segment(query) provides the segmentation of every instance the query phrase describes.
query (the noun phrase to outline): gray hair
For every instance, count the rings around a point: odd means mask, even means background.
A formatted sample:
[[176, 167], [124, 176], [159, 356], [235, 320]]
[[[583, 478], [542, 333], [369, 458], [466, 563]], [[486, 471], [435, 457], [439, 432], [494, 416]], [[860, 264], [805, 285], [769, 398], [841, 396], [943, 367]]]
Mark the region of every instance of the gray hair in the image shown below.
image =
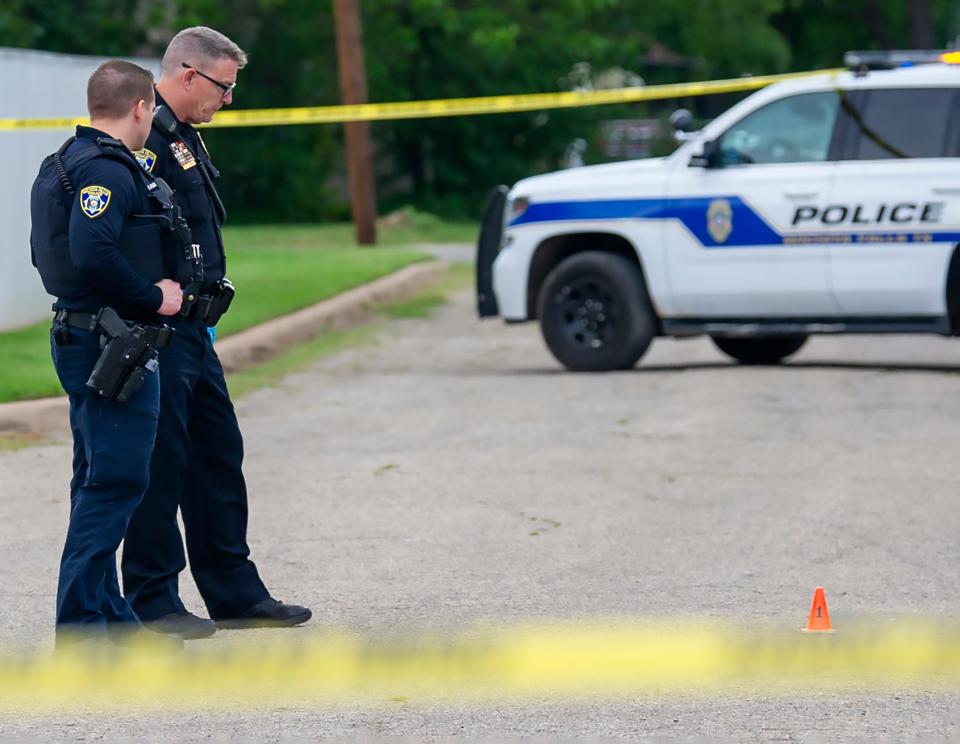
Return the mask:
[[235, 61], [241, 69], [247, 64], [247, 55], [239, 46], [222, 33], [205, 26], [197, 26], [181, 30], [170, 41], [164, 54], [162, 62], [162, 71], [163, 75], [179, 73], [182, 62], [194, 65], [204, 62], [215, 62], [225, 58]]

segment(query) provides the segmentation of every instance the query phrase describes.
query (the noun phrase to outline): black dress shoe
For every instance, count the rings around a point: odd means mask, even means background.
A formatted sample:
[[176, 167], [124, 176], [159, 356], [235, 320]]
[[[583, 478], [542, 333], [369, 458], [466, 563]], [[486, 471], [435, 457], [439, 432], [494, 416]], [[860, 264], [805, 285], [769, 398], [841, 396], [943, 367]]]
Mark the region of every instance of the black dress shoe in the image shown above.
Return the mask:
[[217, 626], [212, 620], [202, 618], [185, 611], [167, 614], [153, 621], [144, 623], [144, 627], [153, 632], [180, 637], [185, 640], [190, 640], [204, 638], [211, 636], [216, 632]]
[[271, 597], [264, 600], [234, 617], [224, 618], [217, 618], [216, 625], [220, 628], [240, 629], [249, 628], [291, 627], [307, 622], [312, 616], [311, 611], [305, 607], [283, 603]]

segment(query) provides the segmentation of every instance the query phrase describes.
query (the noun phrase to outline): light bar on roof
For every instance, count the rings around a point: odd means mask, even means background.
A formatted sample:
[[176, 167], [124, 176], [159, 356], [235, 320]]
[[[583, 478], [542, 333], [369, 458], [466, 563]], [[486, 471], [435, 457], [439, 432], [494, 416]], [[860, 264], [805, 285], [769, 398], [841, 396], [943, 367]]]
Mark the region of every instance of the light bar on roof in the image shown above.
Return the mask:
[[916, 65], [947, 62], [954, 64], [960, 64], [960, 51], [950, 50], [898, 50], [894, 51], [847, 51], [844, 56], [844, 65], [853, 70], [874, 69], [891, 69]]

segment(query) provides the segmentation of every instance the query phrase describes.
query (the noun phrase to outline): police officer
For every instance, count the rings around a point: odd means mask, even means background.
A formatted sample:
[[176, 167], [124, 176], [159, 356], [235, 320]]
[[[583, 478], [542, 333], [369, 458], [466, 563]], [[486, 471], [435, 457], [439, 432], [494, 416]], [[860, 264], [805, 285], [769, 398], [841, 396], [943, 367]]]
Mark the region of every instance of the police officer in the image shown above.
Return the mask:
[[31, 192], [31, 255], [48, 292], [56, 297], [51, 349], [56, 372], [69, 400], [69, 413], [74, 442], [70, 517], [59, 573], [56, 612], [58, 646], [76, 629], [119, 637], [114, 631], [139, 628], [138, 618], [119, 590], [115, 556], [131, 516], [146, 488], [159, 408], [159, 378], [151, 364], [140, 369], [142, 384], [125, 403], [97, 393], [86, 385], [102, 353], [98, 312], [116, 311], [114, 330], [130, 330], [120, 319], [156, 326], [181, 308], [181, 285], [168, 277], [164, 248], [163, 208], [150, 194], [157, 186], [139, 168], [130, 150], [142, 147], [149, 133], [154, 102], [152, 73], [126, 61], [112, 61], [102, 64], [89, 79], [87, 94], [91, 126], [78, 126], [75, 135], [56, 154], [45, 159]]
[[[162, 60], [162, 73], [156, 87], [158, 108], [152, 133], [137, 158], [147, 171], [163, 178], [172, 186], [203, 257], [203, 282], [188, 317], [175, 319], [176, 334], [161, 355], [161, 409], [148, 489], [127, 530], [122, 561], [124, 589], [135, 610], [151, 629], [188, 638], [205, 637], [219, 627], [292, 626], [308, 621], [310, 609], [273, 600], [249, 557], [246, 535], [248, 509], [246, 488], [242, 471], [243, 441], [209, 328], [215, 325], [233, 293], [225, 277], [226, 265], [221, 229], [226, 214], [215, 185], [220, 175], [193, 124], [208, 122], [221, 107], [231, 103], [238, 70], [246, 63], [246, 54], [225, 35], [204, 26], [180, 31], [170, 42]], [[179, 595], [178, 576], [186, 564], [176, 517], [178, 505], [182, 516], [191, 571], [213, 621], [188, 613]]]

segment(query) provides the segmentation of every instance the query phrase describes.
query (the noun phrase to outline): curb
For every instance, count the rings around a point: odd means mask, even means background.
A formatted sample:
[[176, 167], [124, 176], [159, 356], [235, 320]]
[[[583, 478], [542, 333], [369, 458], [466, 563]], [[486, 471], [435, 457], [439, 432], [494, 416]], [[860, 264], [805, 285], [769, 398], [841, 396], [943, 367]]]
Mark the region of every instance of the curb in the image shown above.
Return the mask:
[[[434, 260], [409, 265], [393, 273], [349, 290], [316, 304], [270, 320], [227, 337], [216, 343], [217, 353], [226, 372], [231, 372], [263, 362], [295, 344], [309, 340], [324, 330], [359, 324], [371, 315], [371, 305], [408, 296], [432, 280], [449, 265], [446, 261]], [[0, 404], [0, 433], [69, 435], [68, 404], [66, 396]]]

